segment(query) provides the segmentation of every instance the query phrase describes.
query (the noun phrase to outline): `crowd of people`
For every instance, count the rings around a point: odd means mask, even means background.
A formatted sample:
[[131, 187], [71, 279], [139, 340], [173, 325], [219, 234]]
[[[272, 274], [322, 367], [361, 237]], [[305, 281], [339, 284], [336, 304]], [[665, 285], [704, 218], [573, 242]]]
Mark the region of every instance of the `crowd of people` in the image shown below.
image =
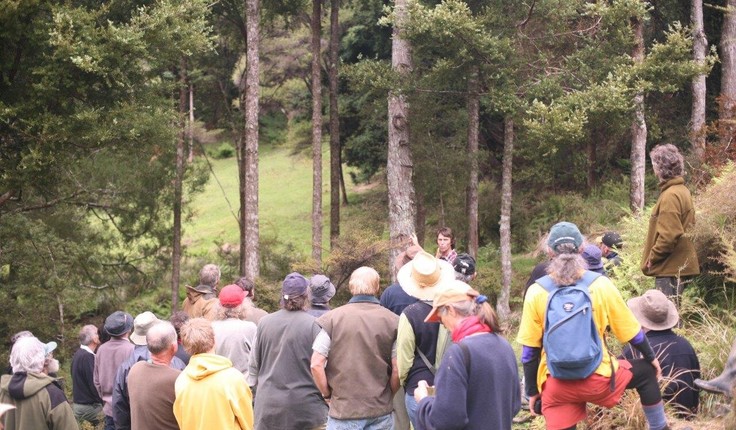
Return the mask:
[[[516, 356], [487, 297], [470, 286], [477, 276], [474, 257], [456, 251], [453, 231], [445, 227], [437, 231], [437, 252], [432, 256], [414, 240], [395, 260], [396, 281], [380, 294], [380, 274], [371, 267], [358, 267], [349, 278], [350, 301], [333, 309], [329, 304], [337, 289], [327, 276], [290, 273], [280, 285], [280, 309], [270, 314], [254, 305], [255, 285], [244, 277], [220, 289], [220, 268], [210, 263], [201, 269], [197, 287], [188, 287], [182, 309], [166, 321], [146, 310], [135, 317], [121, 310], [106, 317], [102, 330], [87, 324], [79, 330], [79, 347], [71, 361], [72, 402], [68, 401], [56, 375], [55, 342], [43, 343], [28, 331], [14, 335], [9, 370], [0, 382], [0, 411], [5, 429], [77, 429], [83, 421], [110, 430], [182, 429], [337, 430], [509, 429], [524, 403], [533, 415], [542, 415], [549, 430], [573, 429], [586, 418], [588, 402], [610, 408], [618, 403], [625, 389], [636, 389], [650, 430], [668, 430], [665, 401], [673, 405], [678, 416], [688, 418], [697, 414], [700, 388], [729, 395], [736, 367], [736, 352], [721, 376], [708, 382], [700, 379], [698, 358], [689, 342], [672, 331], [679, 323], [677, 304], [688, 276], [698, 273], [697, 257], [686, 233], [693, 221], [692, 203], [682, 181], [682, 158], [672, 145], [659, 145], [650, 154], [663, 191], [652, 215], [641, 270], [655, 279], [655, 288], [626, 302], [615, 285], [615, 267], [621, 264], [622, 237], [613, 231], [587, 241], [574, 223], [557, 222], [542, 240], [547, 259], [535, 267], [524, 291], [523, 311], [516, 341], [522, 346], [521, 357]], [[605, 342], [607, 332], [627, 347], [616, 358]], [[663, 374], [669, 380], [661, 392], [659, 382]]]

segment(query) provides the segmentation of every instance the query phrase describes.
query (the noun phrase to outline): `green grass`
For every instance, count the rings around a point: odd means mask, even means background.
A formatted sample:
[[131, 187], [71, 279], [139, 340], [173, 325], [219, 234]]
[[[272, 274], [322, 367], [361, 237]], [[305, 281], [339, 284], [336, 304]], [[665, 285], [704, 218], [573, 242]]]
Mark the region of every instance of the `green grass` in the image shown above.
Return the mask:
[[[278, 148], [264, 147], [259, 150], [259, 225], [261, 237], [274, 237], [280, 242], [292, 244], [298, 252], [307, 255], [311, 252], [312, 163], [310, 158], [298, 154], [292, 156], [291, 149], [282, 147]], [[217, 179], [211, 176], [203, 192], [196, 195], [190, 205], [194, 214], [184, 227], [184, 239], [188, 255], [204, 255], [214, 252], [217, 243], [225, 242], [235, 245], [239, 243], [238, 223], [236, 218], [239, 208], [237, 158], [210, 160]], [[329, 246], [329, 151], [323, 149], [323, 246]], [[348, 194], [353, 189], [348, 180]]]

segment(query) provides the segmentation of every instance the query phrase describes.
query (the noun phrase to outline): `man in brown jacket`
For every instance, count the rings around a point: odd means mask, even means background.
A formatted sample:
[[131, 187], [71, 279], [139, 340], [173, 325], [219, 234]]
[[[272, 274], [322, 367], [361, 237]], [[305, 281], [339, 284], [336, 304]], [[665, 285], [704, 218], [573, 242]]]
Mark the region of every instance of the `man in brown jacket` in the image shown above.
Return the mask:
[[351, 274], [349, 288], [353, 297], [348, 304], [332, 310], [319, 317], [316, 321], [322, 328], [312, 346], [311, 370], [316, 386], [330, 406], [329, 410], [327, 428], [336, 430], [359, 429], [390, 430], [393, 424], [391, 416], [393, 394], [398, 390], [399, 382], [395, 351], [399, 316], [381, 306], [376, 296], [379, 289], [379, 275], [373, 268], [360, 267]]
[[698, 260], [695, 248], [688, 234], [695, 221], [695, 212], [690, 192], [684, 184], [684, 160], [677, 148], [669, 143], [654, 147], [650, 153], [653, 169], [659, 181], [660, 195], [652, 211], [641, 264], [641, 270], [646, 276], [655, 276], [655, 286], [668, 296], [678, 296], [683, 292], [684, 286], [682, 278], [700, 273]]
[[217, 302], [217, 292], [216, 288], [220, 280], [221, 273], [219, 267], [214, 264], [207, 264], [201, 270], [199, 274], [200, 281], [197, 287], [187, 286], [187, 296], [184, 301], [182, 308], [188, 315], [191, 318], [203, 317], [209, 320], [214, 320], [215, 305]]

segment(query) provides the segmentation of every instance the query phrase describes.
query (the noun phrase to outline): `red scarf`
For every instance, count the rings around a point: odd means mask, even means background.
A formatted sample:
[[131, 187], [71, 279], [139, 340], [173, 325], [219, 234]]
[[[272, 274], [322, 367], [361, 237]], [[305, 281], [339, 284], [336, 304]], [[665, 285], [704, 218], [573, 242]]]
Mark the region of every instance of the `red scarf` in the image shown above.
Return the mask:
[[467, 336], [478, 333], [491, 333], [492, 331], [488, 325], [480, 322], [479, 317], [474, 316], [463, 319], [455, 328], [452, 332], [452, 338], [453, 342], [458, 343]]

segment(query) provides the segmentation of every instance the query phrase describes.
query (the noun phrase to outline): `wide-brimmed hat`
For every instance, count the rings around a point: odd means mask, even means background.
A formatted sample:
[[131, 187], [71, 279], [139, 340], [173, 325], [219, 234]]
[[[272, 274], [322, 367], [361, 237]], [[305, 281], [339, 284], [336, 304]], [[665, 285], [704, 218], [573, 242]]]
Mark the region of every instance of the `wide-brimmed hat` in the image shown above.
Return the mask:
[[129, 332], [133, 325], [133, 319], [131, 315], [122, 311], [115, 311], [105, 319], [104, 329], [110, 336], [117, 337]]
[[133, 324], [134, 328], [134, 332], [130, 336], [130, 340], [137, 345], [147, 345], [146, 336], [148, 329], [160, 320], [151, 312], [147, 311], [136, 316]]
[[399, 271], [397, 275], [397, 280], [404, 291], [411, 296], [423, 300], [432, 300], [437, 290], [441, 285], [455, 279], [454, 267], [447, 262], [436, 258], [430, 254], [422, 250], [417, 253], [413, 260], [403, 266]]
[[437, 292], [433, 300], [432, 309], [425, 319], [424, 322], [436, 322], [440, 321], [439, 314], [439, 309], [444, 306], [450, 304], [474, 299], [480, 295], [480, 293], [472, 288], [467, 284], [458, 280], [454, 280], [447, 284], [445, 288]]
[[309, 287], [311, 291], [311, 302], [317, 304], [326, 304], [336, 293], [336, 288], [327, 276], [319, 274], [312, 276], [309, 282]]
[[679, 318], [678, 312], [674, 303], [667, 298], [664, 293], [655, 289], [646, 291], [641, 297], [636, 297], [628, 300], [627, 304], [643, 328], [650, 330], [664, 330], [672, 328], [677, 325]]
[[412, 261], [415, 256], [421, 251], [423, 251], [422, 247], [418, 245], [411, 245], [404, 251], [398, 254], [395, 260], [395, 267], [398, 272], [403, 266]]

